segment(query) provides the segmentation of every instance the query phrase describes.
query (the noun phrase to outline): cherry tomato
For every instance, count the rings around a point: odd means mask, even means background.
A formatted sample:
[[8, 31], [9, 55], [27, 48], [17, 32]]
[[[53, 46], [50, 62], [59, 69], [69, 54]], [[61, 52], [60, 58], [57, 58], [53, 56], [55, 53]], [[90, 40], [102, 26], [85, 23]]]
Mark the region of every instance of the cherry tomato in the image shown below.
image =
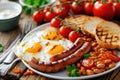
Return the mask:
[[68, 14], [68, 10], [64, 7], [60, 6], [56, 6], [54, 9], [54, 13], [58, 16], [62, 17], [60, 18], [65, 18]]
[[58, 17], [56, 17], [52, 19], [50, 23], [51, 26], [56, 28], [60, 28], [61, 23], [62, 19]]
[[62, 7], [65, 7], [69, 12], [70, 7], [70, 3], [61, 3]]
[[101, 1], [97, 1], [97, 3], [96, 1], [93, 8], [93, 12], [94, 16], [97, 16], [107, 20], [112, 20], [114, 16], [115, 12], [115, 10], [114, 6], [110, 3], [102, 3]]
[[87, 58], [82, 60], [82, 65], [86, 68], [92, 68], [94, 66], [94, 62], [93, 59]]
[[116, 17], [120, 18], [120, 2], [114, 2], [113, 4], [115, 8], [115, 17]]
[[72, 40], [70, 41], [75, 42], [77, 38], [83, 36], [80, 32], [72, 31], [71, 31], [68, 36], [69, 40]]
[[43, 22], [45, 17], [45, 13], [41, 11], [39, 12], [40, 11], [36, 11], [32, 14], [34, 15], [32, 16], [34, 21], [38, 23], [42, 23]]
[[84, 11], [83, 1], [81, 4], [80, 2], [80, 4], [74, 1], [71, 5], [71, 9], [74, 14], [77, 14], [85, 12]]
[[74, 30], [69, 27], [65, 26], [61, 26], [60, 29], [59, 33], [63, 36], [66, 37], [68, 37], [69, 33]]
[[93, 15], [93, 6], [92, 2], [86, 2], [84, 6], [84, 10], [87, 15]]
[[106, 53], [106, 54], [108, 58], [116, 62], [120, 61], [120, 58], [116, 55], [109, 51]]
[[113, 0], [107, 0], [109, 4], [110, 3], [113, 3], [115, 1]]
[[53, 9], [49, 7], [46, 7], [43, 12], [45, 12], [45, 13]]
[[47, 11], [45, 15], [45, 17], [46, 21], [50, 22], [56, 15], [52, 12], [51, 11]]

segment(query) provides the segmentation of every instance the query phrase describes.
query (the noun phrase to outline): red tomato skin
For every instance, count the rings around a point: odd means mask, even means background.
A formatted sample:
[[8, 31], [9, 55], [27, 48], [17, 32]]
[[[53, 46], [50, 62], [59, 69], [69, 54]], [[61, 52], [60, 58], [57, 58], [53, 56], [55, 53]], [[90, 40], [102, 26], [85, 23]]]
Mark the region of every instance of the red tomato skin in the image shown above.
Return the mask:
[[79, 5], [75, 2], [73, 2], [70, 7], [71, 7], [71, 11], [75, 14], [85, 13], [84, 12], [84, 3], [82, 3]]
[[120, 58], [116, 55], [111, 52], [107, 51], [109, 52], [106, 52], [107, 59], [108, 58], [112, 60], [112, 61], [116, 62], [120, 61]]
[[68, 10], [64, 7], [60, 6], [62, 7], [56, 7], [56, 9], [54, 9], [54, 13], [58, 16], [62, 18], [65, 18], [68, 14]]
[[66, 3], [65, 1], [64, 3], [60, 2], [62, 3], [58, 2], [60, 3], [56, 4], [57, 7], [61, 7], [59, 6], [65, 7], [69, 12], [70, 7], [70, 3]]
[[68, 3], [64, 3], [63, 2], [62, 7], [65, 7], [69, 12], [70, 6], [70, 4]]
[[47, 13], [46, 11], [45, 17], [46, 21], [50, 22], [56, 15], [52, 12], [48, 11]]
[[120, 3], [114, 2], [113, 4], [115, 8], [115, 17], [119, 17], [120, 19]]
[[93, 12], [94, 16], [97, 16], [107, 20], [112, 20], [115, 14], [115, 7], [110, 3], [104, 4], [99, 1], [98, 1], [96, 2], [95, 3], [93, 8]]
[[86, 68], [92, 68], [94, 66], [94, 62], [93, 59], [87, 58], [82, 60], [82, 65]]
[[53, 18], [50, 23], [51, 26], [56, 28], [60, 28], [62, 19], [57, 18], [59, 19], [55, 18]]
[[115, 1], [113, 0], [107, 0], [109, 4], [110, 3], [113, 3]]
[[45, 13], [41, 11], [42, 12], [36, 11], [35, 11], [32, 16], [34, 21], [38, 23], [42, 23], [43, 22], [45, 17]]
[[59, 33], [63, 36], [66, 37], [68, 37], [69, 33], [74, 30], [69, 27], [63, 26], [61, 26], [60, 29]]
[[90, 2], [86, 2], [84, 6], [84, 12], [88, 15], [93, 15], [93, 4]]
[[51, 10], [51, 8], [49, 7], [46, 8], [42, 11], [45, 12], [45, 13]]
[[81, 37], [82, 35], [80, 32], [76, 33], [75, 31], [71, 31], [68, 36], [69, 40], [73, 42], [74, 43], [78, 37]]

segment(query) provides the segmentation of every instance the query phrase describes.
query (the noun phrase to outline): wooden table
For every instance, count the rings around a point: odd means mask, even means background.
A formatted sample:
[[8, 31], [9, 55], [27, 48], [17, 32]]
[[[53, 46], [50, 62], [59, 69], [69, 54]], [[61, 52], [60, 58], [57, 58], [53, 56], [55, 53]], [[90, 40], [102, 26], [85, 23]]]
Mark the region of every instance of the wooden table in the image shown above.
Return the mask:
[[[27, 68], [22, 62], [18, 62], [8, 73], [6, 76], [2, 77], [0, 77], [0, 80], [52, 80], [54, 79], [47, 78], [43, 76], [35, 74], [36, 75], [33, 75], [23, 76], [24, 72], [28, 69]], [[7, 48], [16, 37], [19, 33], [20, 32], [20, 28], [21, 30], [23, 26], [25, 22], [25, 21], [30, 20], [32, 20], [31, 16], [28, 16], [23, 13], [25, 12], [23, 12], [20, 19], [19, 24], [19, 26], [15, 29], [9, 32], [0, 32], [0, 43], [4, 46], [4, 50], [3, 50], [4, 52]], [[96, 78], [90, 79], [88, 80], [120, 80], [119, 78], [120, 76], [120, 68], [117, 69], [110, 73]], [[12, 72], [12, 70], [15, 66], [19, 66], [19, 67], [23, 68], [23, 70], [21, 74], [17, 74], [17, 75]], [[36, 26], [36, 25], [33, 21], [33, 25], [35, 25], [31, 28], [35, 28]], [[2, 0], [4, 1], [6, 0]], [[16, 76], [13, 76], [14, 75]]]

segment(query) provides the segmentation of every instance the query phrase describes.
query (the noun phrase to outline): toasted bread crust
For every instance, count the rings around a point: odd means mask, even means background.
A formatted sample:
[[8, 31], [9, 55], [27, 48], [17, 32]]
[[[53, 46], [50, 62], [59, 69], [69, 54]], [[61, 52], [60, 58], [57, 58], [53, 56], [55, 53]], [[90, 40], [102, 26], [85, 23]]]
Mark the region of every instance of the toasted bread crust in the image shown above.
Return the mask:
[[105, 48], [110, 49], [120, 49], [120, 29], [119, 25], [118, 25], [115, 23], [108, 21], [103, 21], [103, 22], [99, 24], [96, 28], [96, 32], [95, 37], [98, 44]]
[[86, 34], [87, 35], [93, 37], [91, 38], [95, 38], [95, 34], [96, 26], [103, 21], [103, 19], [96, 17], [90, 17], [88, 21], [85, 21], [87, 22], [83, 24], [82, 29]]

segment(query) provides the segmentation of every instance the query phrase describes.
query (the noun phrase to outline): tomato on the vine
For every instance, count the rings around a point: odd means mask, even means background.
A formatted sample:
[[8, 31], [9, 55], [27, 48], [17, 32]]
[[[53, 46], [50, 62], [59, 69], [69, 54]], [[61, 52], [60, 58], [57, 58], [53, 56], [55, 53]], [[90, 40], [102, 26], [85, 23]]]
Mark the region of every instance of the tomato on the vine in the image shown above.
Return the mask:
[[68, 3], [61, 3], [62, 5], [62, 7], [65, 7], [68, 11], [70, 8], [70, 4]]
[[93, 15], [93, 3], [91, 2], [86, 2], [84, 6], [84, 12], [88, 15]]
[[51, 11], [47, 11], [45, 15], [45, 17], [46, 21], [50, 22], [56, 15]]
[[62, 36], [67, 37], [68, 37], [69, 33], [74, 30], [70, 27], [68, 26], [63, 26], [65, 25], [61, 26], [59, 32]]
[[58, 17], [53, 18], [50, 23], [51, 26], [56, 28], [60, 28], [62, 20], [62, 19], [57, 16]]
[[113, 5], [115, 8], [115, 17], [116, 17], [120, 18], [120, 2], [114, 2]]
[[82, 34], [78, 31], [71, 31], [68, 36], [69, 40], [73, 42], [75, 42], [77, 38], [84, 36], [82, 35], [84, 34]]
[[65, 18], [68, 14], [68, 10], [64, 7], [60, 6], [62, 5], [57, 5], [54, 9], [54, 13], [58, 16], [62, 17], [60, 18]]
[[52, 8], [48, 7], [44, 7], [46, 8], [42, 11], [46, 13], [47, 12], [52, 10]]
[[107, 20], [112, 20], [115, 14], [115, 7], [111, 4], [113, 3], [102, 3], [101, 1], [97, 1], [97, 3], [96, 1], [93, 8], [93, 12], [94, 16], [97, 16]]
[[113, 0], [107, 0], [109, 4], [110, 3], [113, 3], [115, 1]]
[[71, 5], [71, 9], [74, 14], [77, 14], [85, 12], [84, 11], [84, 2], [79, 3], [79, 2], [74, 1]]
[[34, 21], [38, 23], [42, 23], [43, 22], [45, 17], [45, 13], [42, 11], [35, 11], [32, 16]]

